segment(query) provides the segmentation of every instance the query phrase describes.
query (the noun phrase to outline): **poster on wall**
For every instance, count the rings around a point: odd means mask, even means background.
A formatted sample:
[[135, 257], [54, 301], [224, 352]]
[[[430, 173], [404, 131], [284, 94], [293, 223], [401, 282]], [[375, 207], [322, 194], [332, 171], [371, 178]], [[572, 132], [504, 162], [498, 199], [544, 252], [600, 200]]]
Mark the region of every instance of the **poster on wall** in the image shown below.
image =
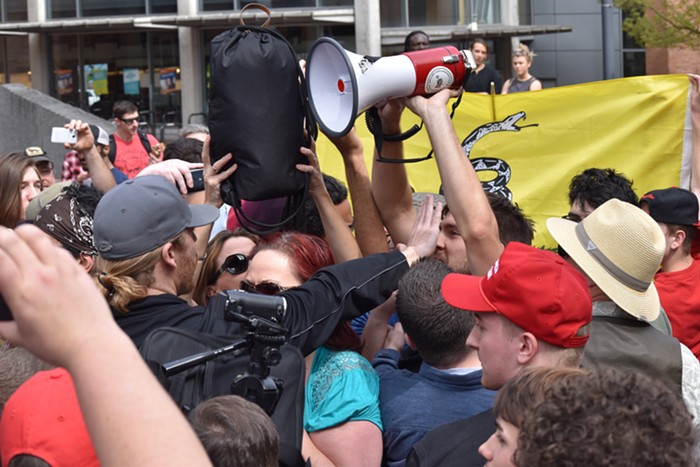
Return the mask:
[[85, 65], [84, 68], [86, 85], [86, 89], [93, 89], [97, 95], [108, 94], [108, 83], [107, 79], [108, 69], [108, 64], [95, 64], [91, 65]]
[[73, 73], [71, 69], [61, 69], [54, 71], [56, 82], [56, 89], [58, 95], [65, 95], [73, 93]]
[[168, 67], [166, 68], [161, 68], [160, 73], [160, 80], [161, 94], [166, 94], [178, 91], [180, 90], [180, 84], [177, 75], [178, 67]]
[[138, 68], [125, 68], [123, 71], [124, 94], [129, 95], [136, 95], [140, 94], [140, 77]]

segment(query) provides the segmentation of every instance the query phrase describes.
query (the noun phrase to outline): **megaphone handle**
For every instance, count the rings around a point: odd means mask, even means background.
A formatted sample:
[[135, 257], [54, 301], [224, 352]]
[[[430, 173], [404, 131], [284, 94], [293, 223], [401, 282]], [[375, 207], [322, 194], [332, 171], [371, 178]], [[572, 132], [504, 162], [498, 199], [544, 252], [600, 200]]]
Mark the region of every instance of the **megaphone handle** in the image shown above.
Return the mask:
[[[419, 125], [415, 125], [410, 129], [400, 134], [394, 135], [381, 135], [381, 125], [376, 108], [371, 108], [366, 113], [366, 122], [368, 127], [375, 137], [375, 145], [377, 145], [378, 156], [377, 161], [391, 163], [411, 163], [423, 161], [432, 158], [433, 150], [431, 149], [429, 153], [424, 157], [420, 158], [398, 159], [389, 159], [381, 157], [381, 143], [381, 139], [388, 141], [402, 141], [416, 134], [423, 126], [423, 122]], [[460, 105], [463, 93], [460, 93], [457, 99], [452, 105], [450, 119], [453, 119], [456, 109]], [[378, 123], [380, 139], [378, 141], [376, 126], [374, 130], [372, 126]], [[369, 114], [373, 110], [373, 115]]]

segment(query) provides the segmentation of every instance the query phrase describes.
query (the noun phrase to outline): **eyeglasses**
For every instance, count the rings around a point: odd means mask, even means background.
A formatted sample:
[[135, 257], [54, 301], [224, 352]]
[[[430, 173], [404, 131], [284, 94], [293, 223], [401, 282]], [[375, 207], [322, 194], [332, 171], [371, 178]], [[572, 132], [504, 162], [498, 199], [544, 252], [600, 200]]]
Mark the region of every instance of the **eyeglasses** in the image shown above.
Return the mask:
[[229, 274], [236, 275], [247, 271], [249, 262], [247, 256], [243, 254], [237, 253], [238, 254], [229, 255], [225, 260], [219, 269], [217, 269], [210, 280], [208, 285], [213, 285], [218, 279], [223, 272], [228, 272]]
[[278, 284], [273, 282], [265, 281], [255, 285], [243, 279], [240, 283], [240, 290], [251, 293], [255, 293], [265, 295], [276, 295], [289, 289]]
[[127, 124], [127, 125], [131, 125], [133, 122], [138, 121], [139, 118], [138, 117], [134, 118], [120, 118], [118, 117], [119, 120]]

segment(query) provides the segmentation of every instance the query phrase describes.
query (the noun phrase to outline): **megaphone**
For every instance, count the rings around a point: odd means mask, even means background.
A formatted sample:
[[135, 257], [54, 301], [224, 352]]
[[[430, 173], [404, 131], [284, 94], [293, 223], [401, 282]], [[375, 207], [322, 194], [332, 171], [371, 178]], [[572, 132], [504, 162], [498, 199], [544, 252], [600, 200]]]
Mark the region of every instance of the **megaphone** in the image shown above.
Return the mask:
[[312, 112], [322, 130], [329, 136], [338, 137], [347, 134], [352, 127], [357, 116], [372, 106], [392, 98], [435, 93], [445, 88], [458, 89], [462, 86], [463, 81], [476, 66], [471, 52], [464, 50], [460, 51], [452, 46], [447, 46], [402, 53], [396, 56], [377, 58], [366, 57], [346, 50], [336, 41], [323, 36], [313, 44], [309, 53], [306, 66], [306, 85]]

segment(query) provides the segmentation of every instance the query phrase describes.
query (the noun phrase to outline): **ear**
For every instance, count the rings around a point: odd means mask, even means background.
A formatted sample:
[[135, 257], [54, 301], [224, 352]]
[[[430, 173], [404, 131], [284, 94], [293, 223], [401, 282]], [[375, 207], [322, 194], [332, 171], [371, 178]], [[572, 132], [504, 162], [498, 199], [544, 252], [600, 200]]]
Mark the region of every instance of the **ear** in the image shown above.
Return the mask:
[[215, 295], [217, 293], [216, 289], [212, 286], [208, 286], [206, 291], [207, 297], [211, 297]]
[[412, 340], [408, 334], [404, 332], [404, 336], [406, 343], [411, 349], [416, 350], [418, 350]]
[[518, 363], [524, 366], [534, 359], [539, 349], [539, 343], [536, 337], [532, 333], [524, 332], [518, 337], [518, 352], [517, 357]]
[[675, 231], [672, 235], [672, 239], [670, 245], [670, 249], [673, 251], [677, 250], [681, 248], [686, 238], [686, 232], [681, 229]]
[[177, 265], [177, 261], [176, 259], [174, 246], [170, 241], [164, 245], [161, 255], [161, 259], [168, 267], [175, 268]]
[[81, 267], [82, 267], [89, 273], [91, 273], [93, 269], [95, 261], [95, 258], [82, 252], [79, 255], [78, 261]]

